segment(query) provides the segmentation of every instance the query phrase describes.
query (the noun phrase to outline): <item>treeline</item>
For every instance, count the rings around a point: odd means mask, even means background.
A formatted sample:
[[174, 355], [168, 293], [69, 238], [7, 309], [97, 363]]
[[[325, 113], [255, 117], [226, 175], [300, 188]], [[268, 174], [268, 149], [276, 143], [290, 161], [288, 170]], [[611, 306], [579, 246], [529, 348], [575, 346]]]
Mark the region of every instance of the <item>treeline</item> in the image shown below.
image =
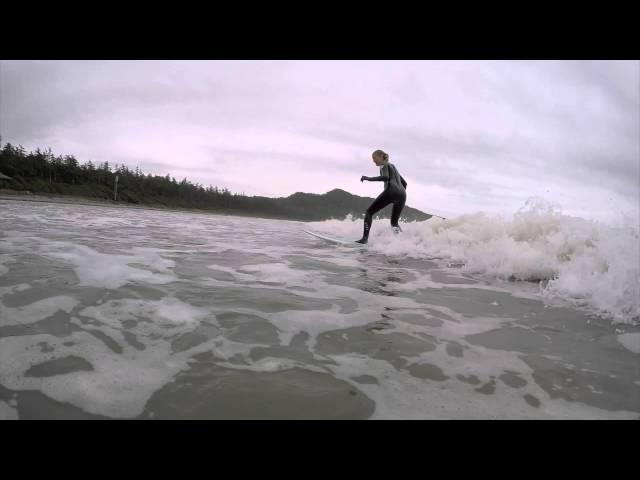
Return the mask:
[[[341, 190], [334, 190], [324, 195], [297, 193], [286, 198], [250, 197], [243, 194], [233, 193], [227, 189], [209, 185], [194, 184], [185, 178], [178, 182], [168, 174], [164, 176], [145, 174], [138, 166], [133, 171], [123, 164], [113, 166], [106, 162], [97, 165], [90, 161], [81, 164], [73, 155], [55, 156], [51, 150], [26, 152], [23, 147], [0, 143], [0, 172], [11, 177], [11, 181], [0, 181], [0, 186], [16, 190], [26, 190], [36, 193], [70, 195], [96, 199], [113, 200], [117, 175], [117, 201], [134, 204], [209, 210], [271, 218], [280, 218], [307, 221], [315, 221], [333, 218], [343, 218], [348, 214], [360, 217], [372, 199], [355, 196]], [[426, 220], [430, 215], [405, 206], [404, 220]], [[381, 212], [381, 217], [389, 217], [390, 207]]]
[[185, 207], [204, 208], [212, 202], [226, 207], [229, 202], [224, 199], [233, 196], [230, 190], [190, 183], [186, 178], [179, 182], [169, 175], [163, 176], [145, 174], [139, 167], [132, 171], [125, 164], [112, 166], [107, 162], [95, 164], [91, 161], [82, 164], [72, 155], [53, 155], [50, 149], [45, 151], [26, 152], [22, 146], [14, 146], [7, 142], [0, 150], [0, 171], [12, 178], [11, 187], [20, 190], [29, 190], [35, 193], [48, 193], [80, 195], [92, 198], [113, 199], [116, 177], [118, 175], [118, 201], [132, 203], [156, 203], [169, 206], [177, 205]]

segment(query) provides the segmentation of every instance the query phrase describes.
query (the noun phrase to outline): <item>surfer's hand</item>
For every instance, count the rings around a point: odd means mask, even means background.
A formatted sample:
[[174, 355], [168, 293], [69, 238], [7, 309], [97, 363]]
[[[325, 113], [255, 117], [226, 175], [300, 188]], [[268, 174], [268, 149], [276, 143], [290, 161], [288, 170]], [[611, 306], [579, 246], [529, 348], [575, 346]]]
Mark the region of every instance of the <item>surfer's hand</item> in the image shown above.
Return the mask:
[[364, 180], [368, 180], [370, 179], [366, 176], [362, 176], [360, 180], [362, 183]]

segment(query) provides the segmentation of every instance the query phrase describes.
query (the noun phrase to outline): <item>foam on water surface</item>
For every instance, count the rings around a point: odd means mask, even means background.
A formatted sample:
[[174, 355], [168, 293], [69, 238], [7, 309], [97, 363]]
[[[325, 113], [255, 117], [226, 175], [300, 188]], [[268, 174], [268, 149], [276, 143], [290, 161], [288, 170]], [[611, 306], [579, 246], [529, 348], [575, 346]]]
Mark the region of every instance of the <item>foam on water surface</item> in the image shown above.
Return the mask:
[[[447, 263], [459, 263], [464, 272], [502, 279], [544, 282], [542, 295], [560, 298], [573, 305], [585, 307], [617, 322], [637, 324], [640, 320], [640, 240], [638, 225], [613, 226], [561, 214], [561, 209], [540, 199], [533, 199], [510, 218], [481, 213], [444, 220], [434, 217], [428, 221], [411, 223], [404, 226], [402, 235], [394, 235], [390, 230], [386, 220], [375, 220], [371, 232], [370, 249], [386, 254], [425, 259], [442, 259]], [[308, 224], [319, 230], [346, 237], [357, 235], [361, 228], [361, 220], [342, 221], [333, 220]]]
[[626, 348], [632, 352], [640, 354], [640, 333], [627, 333], [618, 336], [617, 338], [620, 343]]
[[0, 326], [17, 325], [34, 323], [49, 317], [59, 311], [69, 313], [73, 308], [79, 304], [78, 300], [69, 296], [58, 296], [54, 297], [49, 297], [31, 304], [15, 308], [10, 308], [0, 303]]
[[17, 420], [19, 417], [16, 409], [11, 406], [7, 403], [0, 400], [0, 420]]
[[[380, 221], [375, 221], [368, 250], [340, 249], [299, 234], [306, 227], [347, 238], [360, 237], [361, 221], [332, 221], [309, 224], [202, 214], [8, 202], [0, 214], [5, 228], [0, 234], [0, 383], [13, 396], [33, 390], [88, 414], [116, 418], [152, 418], [159, 402], [179, 417], [214, 396], [218, 385], [226, 385], [228, 397], [269, 403], [274, 388], [287, 388], [299, 382], [313, 382], [348, 399], [369, 398], [376, 404], [373, 410], [352, 411], [352, 415], [376, 418], [637, 418], [640, 410], [640, 384], [637, 370], [638, 334], [633, 324], [637, 311], [635, 231], [626, 227], [619, 230], [564, 216], [556, 210], [530, 205], [509, 220], [479, 215], [403, 225], [403, 234], [395, 235]], [[280, 402], [295, 394], [294, 404], [315, 411], [310, 388], [281, 391]], [[0, 417], [15, 418], [19, 407], [0, 399]], [[256, 374], [280, 382], [256, 387]], [[603, 316], [604, 320], [567, 307], [576, 305]], [[195, 388], [205, 396], [181, 394]], [[617, 332], [611, 320], [626, 330]], [[23, 405], [20, 415], [31, 417]], [[211, 413], [224, 418], [224, 410]]]

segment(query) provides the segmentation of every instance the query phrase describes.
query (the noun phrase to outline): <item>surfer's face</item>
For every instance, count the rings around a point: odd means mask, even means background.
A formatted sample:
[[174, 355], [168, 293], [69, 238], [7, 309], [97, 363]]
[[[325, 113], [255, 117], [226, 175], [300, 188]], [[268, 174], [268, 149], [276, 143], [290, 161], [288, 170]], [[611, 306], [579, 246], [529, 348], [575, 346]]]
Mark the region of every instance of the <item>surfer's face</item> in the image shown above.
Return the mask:
[[374, 164], [377, 166], [378, 166], [382, 165], [383, 161], [383, 159], [381, 155], [379, 155], [373, 154], [372, 156]]

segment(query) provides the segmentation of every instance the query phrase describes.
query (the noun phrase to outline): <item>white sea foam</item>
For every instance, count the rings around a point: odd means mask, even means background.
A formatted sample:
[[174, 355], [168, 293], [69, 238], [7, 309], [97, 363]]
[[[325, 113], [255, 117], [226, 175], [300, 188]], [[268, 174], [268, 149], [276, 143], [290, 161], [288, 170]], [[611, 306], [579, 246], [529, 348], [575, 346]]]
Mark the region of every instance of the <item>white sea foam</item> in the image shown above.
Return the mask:
[[[82, 286], [91, 286], [115, 289], [135, 280], [153, 284], [164, 284], [172, 282], [176, 279], [170, 272], [175, 263], [171, 260], [162, 258], [158, 251], [153, 249], [133, 248], [130, 255], [109, 254], [101, 253], [87, 246], [62, 242], [57, 242], [53, 244], [48, 244], [42, 253], [47, 256], [64, 260], [72, 264]], [[56, 248], [52, 251], [48, 248], [54, 246]]]
[[[528, 281], [541, 281], [542, 297], [563, 299], [575, 305], [588, 308], [617, 322], [636, 323], [640, 320], [640, 239], [637, 226], [630, 225], [614, 227], [584, 219], [564, 215], [557, 206], [547, 204], [539, 199], [532, 199], [519, 211], [509, 218], [481, 213], [443, 220], [435, 217], [427, 221], [404, 224], [402, 235], [393, 235], [386, 220], [376, 220], [372, 226], [369, 250], [391, 255], [431, 259], [438, 258], [463, 264], [462, 271], [495, 278]], [[347, 219], [343, 221], [333, 220], [308, 224], [313, 229], [345, 237], [360, 237], [362, 220]]]
[[56, 296], [40, 300], [24, 306], [12, 308], [6, 306], [0, 302], [0, 326], [27, 324], [35, 323], [53, 315], [60, 310], [69, 313], [79, 302], [75, 298], [68, 296]]
[[640, 333], [627, 333], [618, 336], [617, 338], [620, 343], [626, 348], [632, 352], [640, 354]]
[[[131, 349], [123, 355], [115, 353], [93, 336], [84, 332], [76, 332], [63, 339], [47, 334], [0, 338], [0, 385], [13, 390], [39, 390], [57, 401], [69, 403], [88, 412], [118, 418], [130, 418], [141, 414], [146, 403], [153, 393], [168, 383], [181, 371], [188, 368], [189, 357], [196, 353], [211, 349], [211, 341], [182, 352], [172, 354], [170, 344], [165, 341], [156, 342], [153, 347], [140, 351]], [[44, 377], [25, 376], [26, 371], [34, 365], [71, 355], [81, 357], [94, 368], [89, 371], [79, 371]], [[37, 347], [44, 342], [50, 347], [44, 351]]]
[[18, 420], [18, 414], [17, 410], [8, 404], [0, 400], [0, 420]]
[[208, 317], [215, 318], [207, 310], [198, 308], [171, 297], [165, 297], [158, 301], [131, 299], [112, 300], [97, 306], [87, 307], [80, 311], [78, 315], [91, 318], [109, 327], [119, 330], [124, 329], [123, 323], [130, 319], [137, 322], [136, 327], [129, 327], [129, 331], [138, 335], [165, 337], [190, 331], [197, 327], [202, 319]]

